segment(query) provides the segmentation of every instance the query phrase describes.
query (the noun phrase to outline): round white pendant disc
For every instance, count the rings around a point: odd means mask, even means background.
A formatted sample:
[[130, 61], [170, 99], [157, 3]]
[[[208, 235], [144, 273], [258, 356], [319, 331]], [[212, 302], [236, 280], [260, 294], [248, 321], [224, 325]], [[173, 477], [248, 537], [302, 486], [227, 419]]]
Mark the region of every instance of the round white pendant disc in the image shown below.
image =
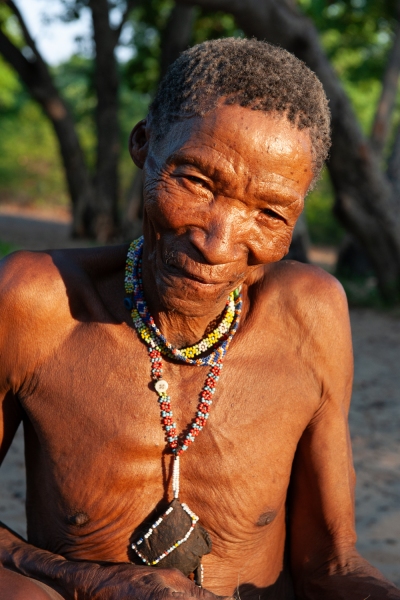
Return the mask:
[[155, 390], [159, 393], [163, 393], [167, 391], [168, 387], [168, 382], [163, 379], [159, 379], [155, 384]]

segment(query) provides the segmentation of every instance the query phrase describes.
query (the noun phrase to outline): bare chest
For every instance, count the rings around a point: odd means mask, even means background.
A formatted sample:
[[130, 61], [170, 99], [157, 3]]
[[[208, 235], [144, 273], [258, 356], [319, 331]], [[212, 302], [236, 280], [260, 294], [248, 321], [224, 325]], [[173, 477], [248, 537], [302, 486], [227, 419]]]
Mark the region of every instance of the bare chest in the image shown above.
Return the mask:
[[[150, 375], [150, 365], [146, 348], [138, 341], [134, 332], [121, 326], [85, 326], [74, 332], [57, 353], [39, 367], [21, 400], [27, 415], [28, 485], [32, 519], [46, 505], [49, 528], [57, 531], [61, 544], [52, 550], [67, 554], [71, 545], [81, 546], [83, 554], [93, 553], [93, 543], [99, 539], [98, 530], [108, 531], [108, 536], [100, 557], [104, 559], [121, 558], [116, 548], [121, 548], [121, 535], [126, 541], [135, 528], [150, 515], [161, 499], [170, 496], [170, 457], [165, 454], [165, 434], [161, 425], [159, 406]], [[200, 517], [204, 526], [213, 532], [223, 529], [228, 538], [236, 539], [250, 535], [262, 515], [282, 513], [294, 455], [298, 441], [318, 403], [318, 389], [311, 371], [296, 351], [279, 339], [270, 339], [256, 345], [238, 337], [238, 343], [231, 346], [219, 381], [207, 425], [181, 460], [181, 496]], [[169, 383], [173, 409], [179, 432], [185, 430], [195, 414], [200, 392], [207, 374], [207, 367], [179, 366], [168, 362], [164, 367], [164, 376]], [[76, 515], [85, 515], [86, 523], [76, 524]], [[37, 544], [37, 527], [33, 525], [32, 534]]]

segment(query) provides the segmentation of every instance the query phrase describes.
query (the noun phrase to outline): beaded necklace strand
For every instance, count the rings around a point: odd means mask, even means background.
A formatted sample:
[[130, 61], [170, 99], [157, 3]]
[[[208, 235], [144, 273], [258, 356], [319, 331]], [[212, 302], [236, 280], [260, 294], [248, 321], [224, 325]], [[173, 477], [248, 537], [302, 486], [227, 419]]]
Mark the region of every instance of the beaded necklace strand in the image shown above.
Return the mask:
[[[220, 325], [206, 338], [214, 341], [207, 341], [202, 347], [203, 340], [194, 346], [179, 350], [169, 343], [157, 327], [148, 310], [143, 293], [141, 262], [143, 247], [143, 236], [132, 243], [128, 252], [125, 277], [125, 290], [127, 294], [125, 301], [126, 307], [130, 309], [134, 326], [140, 336], [147, 345], [151, 364], [151, 375], [155, 385], [155, 389], [158, 394], [162, 421], [166, 436], [167, 445], [176, 457], [180, 456], [195, 440], [205, 425], [208, 418], [216, 383], [219, 379], [225, 355], [239, 325], [242, 303], [240, 292], [236, 290], [229, 295]], [[207, 364], [210, 368], [201, 392], [196, 414], [182, 443], [179, 442], [176, 426], [173, 417], [170, 398], [167, 394], [168, 384], [162, 377], [163, 366], [162, 359], [162, 354], [185, 363], [200, 366]], [[189, 356], [198, 354], [205, 345], [211, 350], [210, 354], [196, 359]]]
[[[197, 344], [181, 349], [175, 348], [165, 337], [156, 325], [153, 318], [150, 314], [143, 294], [142, 269], [143, 237], [131, 243], [127, 257], [125, 273], [125, 291], [127, 296], [124, 301], [125, 307], [130, 311], [134, 326], [138, 334], [147, 346], [151, 364], [151, 375], [158, 398], [162, 425], [165, 432], [167, 447], [174, 456], [172, 482], [174, 500], [179, 498], [179, 458], [195, 440], [206, 424], [208, 419], [216, 384], [219, 379], [225, 355], [239, 325], [242, 306], [242, 301], [239, 289], [231, 293], [228, 298], [218, 326]], [[173, 416], [170, 397], [167, 393], [168, 383], [163, 377], [163, 355], [187, 364], [210, 367], [200, 395], [196, 413], [185, 436], [179, 438]], [[176, 548], [187, 540], [199, 519], [186, 504], [182, 504], [183, 509], [191, 516], [192, 525], [186, 535], [154, 560], [149, 563], [138, 548], [154, 531], [173, 509], [171, 507], [157, 520], [143, 537], [131, 546], [146, 565], [155, 565]]]

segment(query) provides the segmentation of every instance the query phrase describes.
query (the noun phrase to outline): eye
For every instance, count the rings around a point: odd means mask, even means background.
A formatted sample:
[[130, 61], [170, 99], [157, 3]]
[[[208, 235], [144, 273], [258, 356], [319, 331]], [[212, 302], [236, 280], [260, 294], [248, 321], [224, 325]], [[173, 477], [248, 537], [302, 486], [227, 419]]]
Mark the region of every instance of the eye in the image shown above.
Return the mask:
[[262, 211], [264, 215], [268, 216], [276, 220], [279, 220], [284, 221], [284, 218], [280, 215], [274, 211], [270, 209], [265, 209]]
[[199, 177], [194, 176], [190, 175], [185, 175], [184, 177], [188, 180], [205, 188], [208, 189], [208, 185], [207, 184], [204, 180]]

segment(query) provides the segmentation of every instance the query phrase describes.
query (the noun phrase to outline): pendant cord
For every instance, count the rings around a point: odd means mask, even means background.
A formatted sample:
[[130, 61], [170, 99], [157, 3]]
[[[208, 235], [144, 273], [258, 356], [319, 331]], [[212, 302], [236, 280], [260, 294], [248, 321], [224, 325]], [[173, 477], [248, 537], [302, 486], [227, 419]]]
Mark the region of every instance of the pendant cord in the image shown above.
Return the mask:
[[173, 462], [172, 484], [172, 488], [175, 500], [179, 498], [179, 494], [180, 474], [180, 459], [179, 455], [175, 455]]

